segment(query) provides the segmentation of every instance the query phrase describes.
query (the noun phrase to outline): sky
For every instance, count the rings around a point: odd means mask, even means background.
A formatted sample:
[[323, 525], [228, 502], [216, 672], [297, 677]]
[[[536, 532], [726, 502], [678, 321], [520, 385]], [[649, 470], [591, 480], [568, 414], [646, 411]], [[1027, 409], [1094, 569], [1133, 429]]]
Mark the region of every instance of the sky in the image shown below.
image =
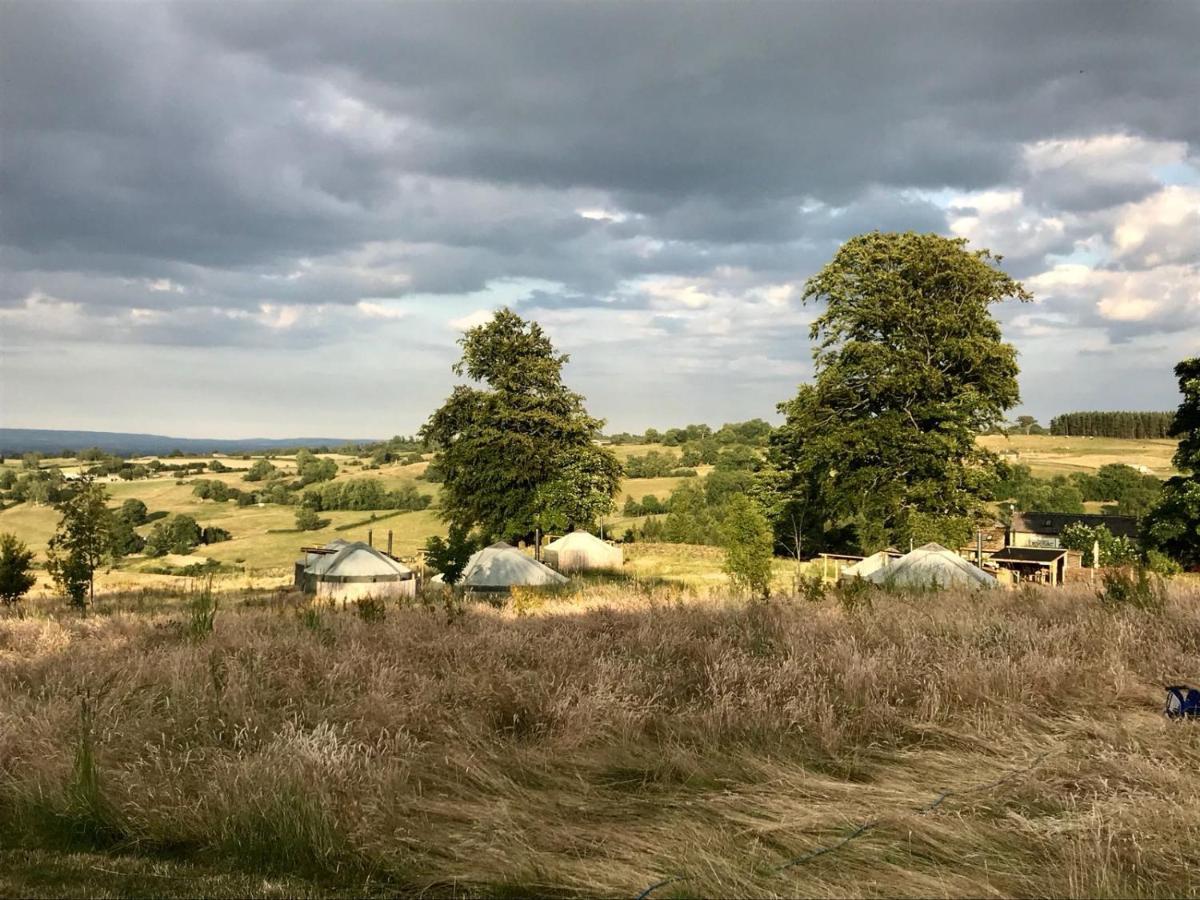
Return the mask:
[[1037, 301], [995, 307], [1006, 337], [1020, 350], [1022, 411], [1043, 419], [1071, 409], [1172, 409], [1179, 400], [1170, 367], [1200, 346], [1200, 3], [1164, 2], [594, 3], [120, 3], [5, 0], [0, 18], [0, 425], [219, 437], [378, 437], [414, 432], [451, 389], [459, 336], [503, 305], [541, 323], [570, 360], [565, 377], [613, 431], [767, 417], [812, 374], [808, 326], [820, 308], [802, 303], [803, 284], [847, 238], [870, 229], [934, 231], [992, 249]]

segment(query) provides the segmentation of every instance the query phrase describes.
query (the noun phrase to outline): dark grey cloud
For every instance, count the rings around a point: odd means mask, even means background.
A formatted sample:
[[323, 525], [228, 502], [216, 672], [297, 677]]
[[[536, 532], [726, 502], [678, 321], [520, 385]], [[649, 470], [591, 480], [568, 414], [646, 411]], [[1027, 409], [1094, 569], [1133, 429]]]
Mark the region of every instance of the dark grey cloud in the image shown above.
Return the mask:
[[[551, 314], [640, 316], [650, 331], [679, 338], [698, 367], [747, 350], [722, 331], [739, 308], [753, 321], [762, 289], [803, 282], [849, 236], [869, 229], [960, 231], [1004, 254], [1010, 272], [1029, 279], [1084, 251], [1100, 270], [1197, 265], [1193, 218], [1163, 214], [1163, 167], [1198, 166], [1200, 6], [1184, 3], [739, 3], [107, 3], [12, 0], [0, 6], [0, 313], [11, 311], [25, 343], [98, 333], [114, 343], [312, 349], [355, 334], [359, 304], [386, 301], [432, 322], [442, 301], [446, 320], [492, 301], [464, 299], [528, 280], [533, 286], [511, 302]], [[1136, 317], [1139, 286], [1102, 283], [1049, 295], [1063, 314], [1058, 328], [1106, 328], [1117, 341], [1192, 319], [1192, 280], [1184, 279], [1163, 308]], [[789, 379], [788, 361], [806, 357], [803, 334], [779, 336], [766, 316], [739, 338]], [[721, 300], [695, 309], [672, 309], [671, 279], [693, 279]], [[30, 298], [57, 305], [41, 324], [29, 311]], [[1113, 237], [1145, 203], [1134, 239]], [[1019, 202], [999, 207], [988, 193], [1020, 192]], [[759, 377], [744, 372], [730, 380], [731, 392]]]

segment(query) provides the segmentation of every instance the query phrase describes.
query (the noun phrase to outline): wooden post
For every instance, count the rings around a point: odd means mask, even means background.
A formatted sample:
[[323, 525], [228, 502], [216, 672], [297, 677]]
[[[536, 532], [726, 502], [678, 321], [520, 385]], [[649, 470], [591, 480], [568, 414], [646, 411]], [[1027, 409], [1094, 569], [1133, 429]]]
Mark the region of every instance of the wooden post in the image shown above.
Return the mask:
[[369, 529], [368, 532], [368, 545], [373, 547], [373, 530]]
[[388, 531], [388, 535], [387, 552], [390, 557], [393, 552], [393, 532], [390, 528]]

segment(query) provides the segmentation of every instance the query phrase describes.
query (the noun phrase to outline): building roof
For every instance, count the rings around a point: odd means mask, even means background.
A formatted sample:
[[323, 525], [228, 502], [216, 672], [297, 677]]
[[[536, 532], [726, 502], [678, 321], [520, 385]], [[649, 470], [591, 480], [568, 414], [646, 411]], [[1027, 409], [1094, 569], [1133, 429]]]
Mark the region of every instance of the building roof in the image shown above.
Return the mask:
[[1049, 513], [1027, 513], [1013, 513], [1011, 529], [1016, 532], [1020, 532], [1058, 536], [1068, 525], [1080, 523], [1093, 528], [1104, 524], [1114, 536], [1137, 537], [1137, 518], [1128, 516], [1089, 514]]
[[605, 549], [610, 549], [610, 545], [589, 532], [581, 530], [575, 530], [549, 543], [545, 548], [560, 551], [567, 550], [574, 551], [583, 551]]
[[866, 579], [875, 583], [902, 587], [925, 588], [969, 587], [976, 588], [989, 588], [997, 586], [998, 582], [994, 577], [975, 566], [956, 553], [936, 543], [929, 543], [908, 553], [891, 564], [867, 575]]
[[461, 586], [481, 588], [502, 588], [516, 585], [527, 586], [541, 586], [564, 583], [569, 579], [508, 544], [502, 541], [482, 549], [471, 556], [459, 580]]
[[1016, 547], [1009, 547], [992, 555], [990, 559], [994, 562], [1017, 562], [1036, 563], [1049, 565], [1055, 562], [1067, 554], [1067, 549]]
[[882, 550], [866, 557], [851, 565], [842, 568], [842, 574], [851, 577], [855, 576], [864, 577], [891, 565], [895, 559], [900, 558], [901, 554], [897, 551]]
[[305, 573], [316, 576], [322, 580], [341, 580], [353, 578], [400, 579], [411, 577], [413, 573], [410, 568], [364, 542], [343, 543], [334, 553], [321, 554], [305, 568]]

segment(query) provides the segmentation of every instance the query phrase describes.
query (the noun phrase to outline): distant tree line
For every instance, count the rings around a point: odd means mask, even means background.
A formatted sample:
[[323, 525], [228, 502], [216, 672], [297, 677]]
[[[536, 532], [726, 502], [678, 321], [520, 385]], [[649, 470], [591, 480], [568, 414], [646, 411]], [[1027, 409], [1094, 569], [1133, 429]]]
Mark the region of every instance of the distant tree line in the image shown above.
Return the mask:
[[1173, 412], [1137, 411], [1084, 411], [1063, 414], [1052, 418], [1050, 424], [1050, 434], [1058, 436], [1085, 436], [1130, 439], [1156, 439], [1169, 437], [1174, 416]]
[[772, 431], [772, 426], [760, 417], [743, 422], [727, 423], [716, 430], [706, 424], [690, 424], [681, 428], [672, 428], [662, 431], [652, 428], [641, 434], [622, 432], [607, 436], [606, 440], [614, 444], [660, 444], [670, 447], [680, 447], [686, 444], [712, 439], [717, 445], [739, 444], [760, 447], [765, 445]]
[[1013, 464], [1000, 467], [1002, 475], [995, 489], [995, 495], [1001, 506], [1002, 517], [1007, 519], [1012, 507], [1022, 512], [1083, 513], [1085, 502], [1096, 501], [1104, 503], [1103, 514], [1139, 517], [1145, 514], [1158, 502], [1164, 484], [1155, 476], [1141, 473], [1130, 466], [1122, 464], [1106, 464], [1093, 473], [1079, 472], [1047, 478], [1035, 478], [1027, 465]]
[[405, 483], [392, 490], [386, 490], [381, 482], [373, 477], [336, 482], [330, 482], [305, 491], [300, 502], [316, 511], [339, 510], [419, 510], [427, 508], [431, 502], [430, 496], [419, 492], [413, 483]]

